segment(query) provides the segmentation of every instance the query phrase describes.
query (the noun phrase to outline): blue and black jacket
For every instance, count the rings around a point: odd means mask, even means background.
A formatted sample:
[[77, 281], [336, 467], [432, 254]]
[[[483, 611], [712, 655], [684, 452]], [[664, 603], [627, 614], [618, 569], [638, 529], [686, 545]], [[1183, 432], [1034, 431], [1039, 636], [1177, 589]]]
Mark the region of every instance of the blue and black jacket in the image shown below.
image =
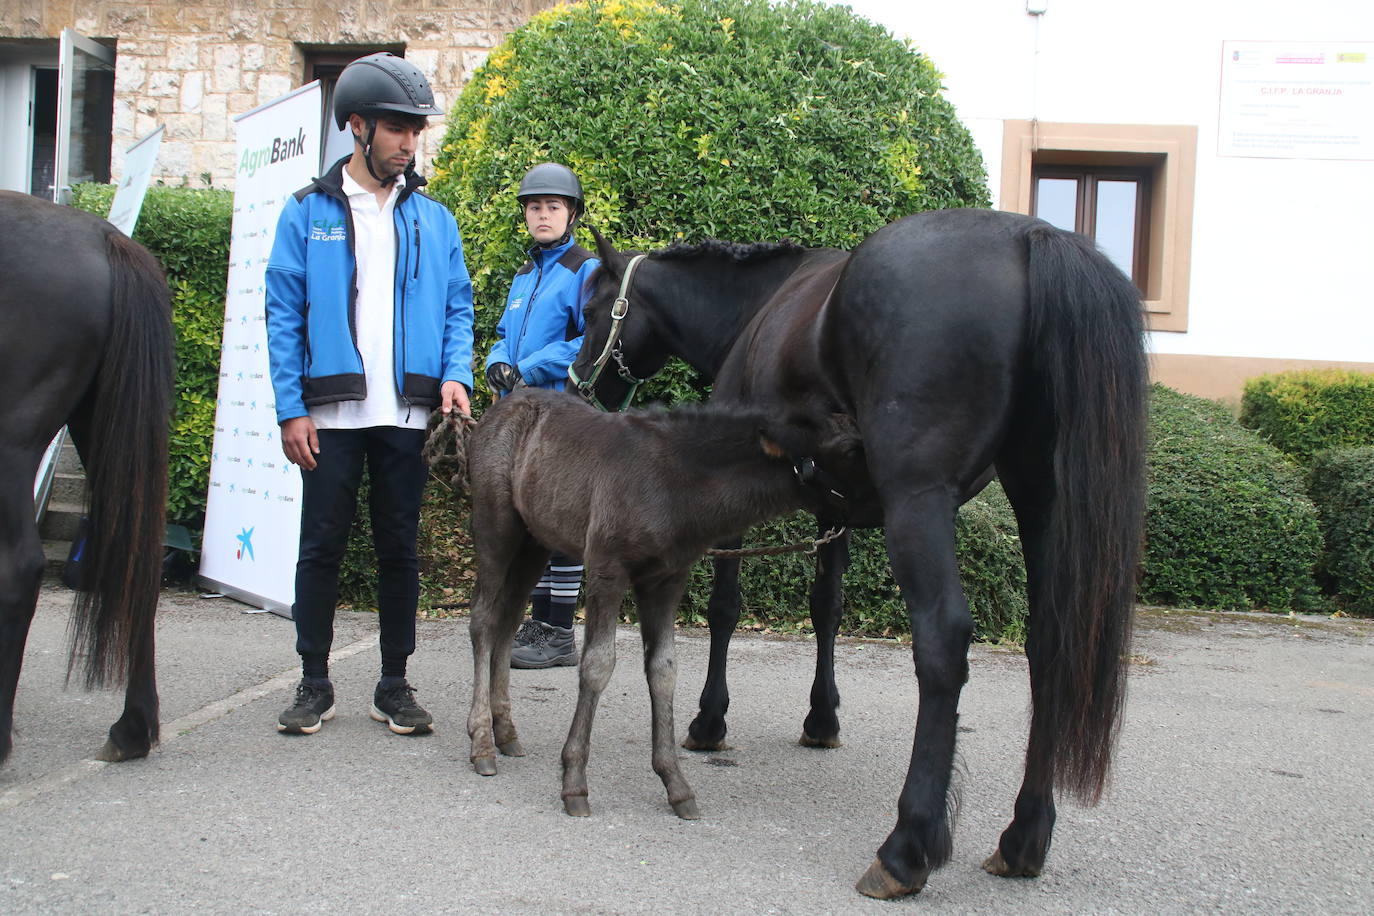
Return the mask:
[[516, 367], [527, 385], [561, 391], [567, 381], [567, 372], [581, 345], [584, 328], [583, 308], [588, 278], [600, 263], [597, 257], [570, 239], [562, 245], [548, 249], [537, 246], [529, 250], [530, 258], [515, 275], [504, 312], [496, 330], [497, 339], [487, 359], [487, 366], [503, 362]]
[[[341, 185], [346, 158], [287, 200], [280, 217], [266, 273], [266, 315], [270, 365], [278, 422], [308, 414], [308, 406], [366, 398], [366, 379], [356, 340], [357, 269], [351, 208]], [[473, 312], [471, 283], [464, 261], [461, 238], [452, 214], [440, 203], [416, 191], [426, 183], [424, 178], [408, 170], [394, 210], [396, 269], [394, 293], [394, 359], [396, 388], [404, 403], [430, 408], [440, 404], [440, 384], [453, 379], [472, 389]]]

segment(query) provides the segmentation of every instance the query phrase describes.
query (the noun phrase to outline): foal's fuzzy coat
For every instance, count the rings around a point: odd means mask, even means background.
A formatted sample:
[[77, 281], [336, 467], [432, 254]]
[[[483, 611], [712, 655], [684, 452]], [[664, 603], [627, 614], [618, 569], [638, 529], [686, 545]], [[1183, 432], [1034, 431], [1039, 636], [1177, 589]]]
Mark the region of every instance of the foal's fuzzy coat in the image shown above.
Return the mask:
[[509, 664], [512, 636], [551, 550], [582, 558], [588, 572], [585, 594], [586, 623], [577, 709], [562, 755], [564, 804], [568, 815], [588, 816], [586, 769], [593, 713], [615, 665], [614, 632], [625, 590], [635, 589], [652, 707], [652, 765], [664, 783], [674, 811], [683, 818], [698, 817], [694, 795], [678, 768], [672, 710], [675, 679], [673, 622], [693, 562], [717, 541], [802, 504], [802, 494], [785, 453], [803, 454], [810, 444], [805, 425], [783, 426], [756, 414], [710, 407], [606, 414], [565, 393], [522, 388], [490, 408], [467, 441], [477, 575], [471, 622], [475, 684], [468, 726], [473, 767], [481, 775], [495, 775], [496, 753], [523, 755], [510, 715]]

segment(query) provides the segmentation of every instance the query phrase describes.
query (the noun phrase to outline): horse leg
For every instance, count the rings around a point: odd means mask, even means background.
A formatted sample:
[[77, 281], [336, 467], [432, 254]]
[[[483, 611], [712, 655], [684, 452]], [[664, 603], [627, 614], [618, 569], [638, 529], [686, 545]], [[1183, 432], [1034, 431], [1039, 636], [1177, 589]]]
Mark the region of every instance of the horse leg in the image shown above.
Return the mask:
[[[740, 562], [739, 558], [719, 557], [713, 561], [713, 584], [707, 610], [710, 639], [710, 648], [706, 681], [699, 699], [699, 711], [690, 724], [682, 745], [685, 749], [701, 751], [716, 751], [729, 749], [724, 740], [727, 732], [726, 714], [730, 705], [726, 674], [729, 645], [738, 622], [741, 605], [738, 580]], [[740, 541], [736, 538], [726, 546], [738, 548]]]
[[[33, 521], [33, 503], [30, 488], [34, 473], [29, 469], [27, 473], [7, 474], [0, 481], [0, 518], [12, 520], [0, 528], [0, 763], [7, 759], [12, 749], [13, 708], [26, 641], [36, 605], [44, 564], [41, 541]], [[36, 462], [7, 450], [2, 454], [5, 467], [30, 469]]]
[[897, 825], [881, 846], [875, 860], [855, 888], [867, 896], [888, 899], [922, 890], [930, 873], [949, 859], [952, 845], [952, 818], [957, 806], [957, 793], [951, 791], [959, 697], [967, 676], [967, 653], [974, 625], [960, 583], [954, 543], [955, 499], [942, 487], [894, 493], [888, 488], [884, 501], [888, 553], [910, 617], [913, 657], [919, 688], [918, 712], [909, 769], [899, 798]]
[[159, 735], [159, 702], [156, 685], [154, 627], [150, 614], [149, 619], [137, 627], [129, 636], [129, 667], [124, 709], [121, 716], [110, 728], [107, 740], [97, 754], [97, 759], [109, 762], [117, 762], [147, 756]]
[[639, 607], [645, 673], [650, 693], [652, 714], [652, 766], [664, 784], [672, 809], [680, 817], [691, 821], [700, 817], [694, 794], [681, 772], [678, 760], [673, 714], [673, 702], [677, 671], [675, 663], [674, 628], [675, 613], [687, 583], [685, 573], [652, 585], [636, 586], [636, 596]]
[[588, 555], [586, 562], [588, 572], [585, 600], [586, 615], [585, 642], [579, 667], [579, 691], [575, 714], [562, 753], [563, 782], [562, 793], [566, 813], [572, 816], [590, 816], [590, 809], [587, 799], [586, 765], [589, 757], [590, 735], [597, 705], [615, 666], [615, 631], [618, 613], [629, 578], [619, 567], [596, 562]]
[[549, 560], [550, 552], [528, 536], [513, 561], [508, 576], [508, 589], [503, 595], [501, 626], [496, 629], [497, 637], [492, 655], [491, 688], [494, 739], [498, 750], [505, 756], [523, 757], [525, 752], [518, 738], [511, 715], [510, 686], [511, 665], [510, 660], [514, 636], [523, 618], [529, 595], [540, 579]]
[[[524, 756], [511, 716], [509, 693], [509, 658], [511, 639], [518, 626], [525, 598], [536, 580], [548, 554], [526, 535], [517, 534], [513, 526], [503, 526], [504, 530], [484, 527], [476, 530], [492, 533], [479, 536], [479, 572], [472, 610], [470, 629], [474, 664], [473, 689], [468, 725], [471, 744], [470, 760], [476, 773], [485, 776], [496, 775], [496, 751], [508, 756]], [[519, 538], [523, 543], [510, 544], [511, 538]]]
[[[840, 699], [834, 673], [834, 648], [842, 613], [842, 576], [849, 563], [848, 533], [818, 548], [810, 604], [811, 616], [816, 635], [817, 653], [815, 676], [810, 696], [811, 708], [805, 720], [799, 743], [807, 747], [836, 748], [841, 746], [837, 711]], [[818, 536], [823, 536], [830, 528], [823, 520], [819, 523]]]
[[1055, 642], [1045, 625], [1054, 618], [1047, 602], [1049, 492], [1043, 482], [1053, 479], [1048, 468], [1021, 467], [1022, 462], [999, 462], [1002, 483], [1017, 514], [1026, 566], [1029, 604], [1029, 631], [1025, 649], [1030, 673], [1032, 714], [1023, 781], [1014, 806], [1013, 820], [1000, 837], [998, 848], [983, 862], [983, 868], [993, 875], [1008, 877], [1035, 877], [1041, 873], [1049, 848], [1056, 817], [1054, 794], [1057, 729], [1053, 720], [1053, 697], [1047, 696], [1046, 671], [1050, 663], [1045, 653], [1055, 651]]
[[[95, 755], [97, 759], [108, 762], [119, 762], [146, 756], [159, 737], [159, 701], [156, 685], [154, 611], [150, 608], [147, 613], [138, 615], [129, 622], [125, 701], [121, 716], [110, 728], [107, 739]], [[87, 398], [68, 419], [68, 430], [84, 464], [90, 464], [94, 402]], [[156, 603], [156, 588], [147, 599]], [[130, 549], [145, 549], [147, 545], [130, 545]], [[157, 533], [157, 542], [160, 547], [162, 534], [160, 529]]]

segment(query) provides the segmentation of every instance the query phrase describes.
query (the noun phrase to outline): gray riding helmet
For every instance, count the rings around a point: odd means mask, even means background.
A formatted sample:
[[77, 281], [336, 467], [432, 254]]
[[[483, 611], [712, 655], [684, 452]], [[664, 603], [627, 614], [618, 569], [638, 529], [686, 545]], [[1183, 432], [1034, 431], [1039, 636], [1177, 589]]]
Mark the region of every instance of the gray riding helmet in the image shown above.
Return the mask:
[[516, 196], [522, 206], [528, 197], [559, 196], [571, 199], [574, 203], [574, 220], [585, 212], [585, 205], [581, 184], [574, 172], [568, 167], [558, 163], [546, 162], [535, 166], [526, 173], [521, 182]]
[[443, 114], [437, 107], [432, 89], [422, 72], [413, 64], [388, 52], [380, 52], [359, 58], [347, 65], [338, 78], [334, 91], [333, 101], [334, 117], [339, 128], [343, 129], [351, 112], [373, 118], [380, 113], [391, 112], [408, 115], [431, 116]]

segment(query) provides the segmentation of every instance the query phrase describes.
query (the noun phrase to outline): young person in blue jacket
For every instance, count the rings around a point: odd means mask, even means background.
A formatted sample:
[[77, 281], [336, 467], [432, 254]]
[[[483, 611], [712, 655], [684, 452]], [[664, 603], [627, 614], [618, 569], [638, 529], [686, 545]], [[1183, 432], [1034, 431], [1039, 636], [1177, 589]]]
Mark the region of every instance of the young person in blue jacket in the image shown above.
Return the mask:
[[[496, 330], [497, 340], [487, 360], [486, 377], [492, 391], [502, 396], [521, 385], [562, 390], [568, 378], [568, 370], [581, 345], [584, 328], [583, 307], [589, 292], [587, 281], [600, 260], [574, 242], [573, 227], [586, 208], [580, 183], [573, 171], [558, 163], [542, 163], [527, 171], [517, 193], [533, 243], [528, 260], [514, 276], [505, 311]], [[573, 621], [583, 569], [578, 559], [554, 553], [531, 598], [531, 617], [525, 620], [516, 636], [510, 664], [516, 668], [544, 668], [577, 663]]]
[[278, 717], [279, 731], [312, 734], [336, 712], [328, 667], [340, 571], [364, 465], [370, 480], [370, 509], [377, 566], [381, 670], [369, 715], [400, 735], [429, 733], [433, 718], [416, 701], [406, 677], [407, 660], [414, 651], [419, 587], [416, 545], [420, 503], [428, 472], [421, 456], [426, 420], [433, 407], [470, 412], [473, 299], [458, 228], [447, 208], [418, 192], [426, 180], [414, 172], [414, 157], [427, 116], [438, 114], [432, 91], [418, 67], [383, 52], [355, 60], [339, 75], [333, 102], [336, 122], [351, 127], [356, 144], [352, 154], [285, 202], [266, 273], [266, 314], [270, 369], [284, 454], [302, 469], [302, 513], [293, 613], [303, 674], [293, 704]]

